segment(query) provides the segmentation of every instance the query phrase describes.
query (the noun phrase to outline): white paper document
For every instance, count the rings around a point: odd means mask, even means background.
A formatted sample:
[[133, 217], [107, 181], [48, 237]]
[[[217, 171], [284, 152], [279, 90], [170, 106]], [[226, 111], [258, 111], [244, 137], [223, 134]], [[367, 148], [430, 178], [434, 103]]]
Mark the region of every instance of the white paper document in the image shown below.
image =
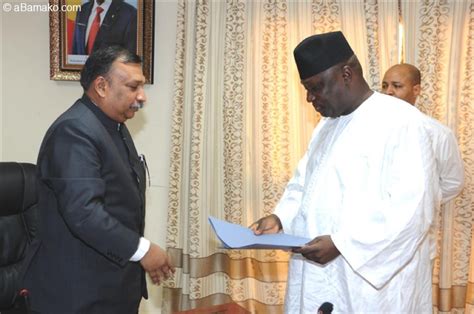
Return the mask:
[[282, 249], [286, 250], [303, 246], [305, 244], [311, 240], [311, 239], [289, 235], [283, 233], [258, 235], [254, 235], [253, 231], [246, 227], [215, 218], [210, 216], [208, 219], [216, 235], [222, 243], [224, 248], [231, 249]]

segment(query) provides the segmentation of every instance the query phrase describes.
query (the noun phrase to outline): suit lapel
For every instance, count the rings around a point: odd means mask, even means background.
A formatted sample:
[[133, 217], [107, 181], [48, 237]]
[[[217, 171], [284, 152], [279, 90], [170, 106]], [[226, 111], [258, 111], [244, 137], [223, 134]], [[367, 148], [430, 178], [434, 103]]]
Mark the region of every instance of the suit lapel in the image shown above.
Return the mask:
[[94, 1], [92, 0], [83, 6], [84, 10], [84, 11], [83, 15], [80, 15], [84, 18], [80, 22], [86, 25], [87, 28], [88, 21], [94, 4]]
[[87, 29], [88, 22], [94, 2], [93, 0], [92, 0], [82, 6], [83, 13], [82, 11], [80, 15], [77, 16], [81, 18], [77, 20], [75, 27], [78, 28], [74, 31], [77, 32], [77, 39], [75, 39], [75, 43], [77, 47], [77, 49], [76, 53], [79, 54], [86, 54], [86, 45], [85, 41]]
[[131, 138], [131, 136], [126, 125], [122, 123], [120, 129], [126, 146], [129, 154], [129, 159], [132, 170], [135, 175], [137, 182], [140, 197], [142, 201], [140, 229], [143, 234], [144, 228], [145, 211], [146, 203], [145, 195], [146, 183], [146, 175], [144, 161], [138, 154]]
[[118, 16], [118, 12], [120, 9], [120, 1], [113, 0], [110, 6], [104, 19], [97, 35], [97, 37], [96, 42], [100, 42], [102, 41], [102, 37], [112, 28]]
[[129, 155], [129, 159], [131, 167], [137, 179], [139, 187], [141, 193], [144, 193], [146, 186], [145, 170], [143, 161], [138, 154], [135, 147], [130, 134], [125, 124], [121, 124], [121, 131], [126, 145], [128, 150]]

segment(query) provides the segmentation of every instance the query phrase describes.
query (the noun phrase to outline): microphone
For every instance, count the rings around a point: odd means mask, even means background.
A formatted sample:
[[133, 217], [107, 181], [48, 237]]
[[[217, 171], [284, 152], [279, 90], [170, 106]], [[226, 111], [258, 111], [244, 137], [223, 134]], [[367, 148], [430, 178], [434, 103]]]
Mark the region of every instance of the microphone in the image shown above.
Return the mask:
[[23, 298], [24, 305], [26, 309], [26, 313], [29, 314], [31, 314], [31, 312], [29, 298], [29, 291], [26, 289], [21, 289], [18, 293], [19, 296]]
[[332, 313], [333, 309], [333, 304], [329, 302], [324, 302], [318, 309], [318, 314], [328, 314]]
[[143, 108], [144, 104], [143, 102], [136, 102], [132, 104], [132, 106], [131, 104], [129, 108], [133, 110], [137, 111]]

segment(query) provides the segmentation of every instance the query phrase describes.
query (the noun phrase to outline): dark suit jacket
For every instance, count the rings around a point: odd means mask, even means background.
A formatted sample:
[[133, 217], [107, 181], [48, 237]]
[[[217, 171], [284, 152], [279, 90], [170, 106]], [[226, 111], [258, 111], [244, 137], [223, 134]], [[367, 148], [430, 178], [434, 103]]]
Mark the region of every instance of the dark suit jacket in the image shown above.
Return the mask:
[[47, 132], [41, 146], [37, 162], [39, 182], [38, 192], [39, 232], [40, 243], [26, 276], [25, 286], [29, 289], [33, 310], [46, 314], [92, 313], [136, 313], [142, 296], [147, 297], [144, 271], [139, 262], [129, 262], [130, 257], [135, 253], [144, 230], [145, 200], [145, 172], [126, 127], [123, 125], [130, 148], [126, 148], [117, 129], [117, 124], [107, 117], [84, 96], [56, 120]]
[[[101, 47], [113, 45], [118, 45], [123, 47], [134, 53], [137, 53], [137, 10], [132, 6], [122, 0], [113, 0], [102, 23], [94, 43], [93, 52]], [[85, 41], [88, 21], [94, 2], [92, 0], [82, 5], [81, 10], [77, 13], [74, 32], [72, 54], [87, 55], [86, 45]]]

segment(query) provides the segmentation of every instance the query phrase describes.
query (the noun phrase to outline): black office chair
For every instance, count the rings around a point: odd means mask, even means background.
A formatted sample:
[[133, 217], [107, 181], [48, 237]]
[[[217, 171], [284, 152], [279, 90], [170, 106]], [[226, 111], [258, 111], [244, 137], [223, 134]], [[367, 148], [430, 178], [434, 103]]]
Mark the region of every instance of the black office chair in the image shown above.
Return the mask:
[[28, 266], [32, 248], [32, 244], [37, 235], [37, 200], [36, 175], [36, 166], [28, 163], [0, 162], [0, 314], [8, 314], [29, 313], [28, 291], [21, 286], [25, 270]]

